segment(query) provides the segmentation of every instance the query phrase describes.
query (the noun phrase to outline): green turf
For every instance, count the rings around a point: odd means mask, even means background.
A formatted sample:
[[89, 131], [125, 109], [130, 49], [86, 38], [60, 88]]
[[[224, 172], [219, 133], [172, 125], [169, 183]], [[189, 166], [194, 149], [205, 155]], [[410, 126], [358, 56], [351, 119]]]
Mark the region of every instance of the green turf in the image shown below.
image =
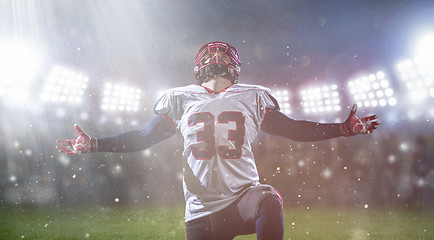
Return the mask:
[[[0, 239], [185, 239], [185, 232], [183, 218], [183, 207], [135, 208], [121, 208], [57, 209], [38, 209], [10, 208], [0, 207]], [[423, 239], [434, 239], [434, 211], [419, 211], [389, 210], [361, 209], [357, 210], [351, 209], [342, 210], [330, 209], [285, 209], [284, 213], [285, 223], [285, 239], [331, 239], [335, 240], [392, 239], [396, 240]], [[254, 235], [237, 237], [236, 239], [257, 239]]]

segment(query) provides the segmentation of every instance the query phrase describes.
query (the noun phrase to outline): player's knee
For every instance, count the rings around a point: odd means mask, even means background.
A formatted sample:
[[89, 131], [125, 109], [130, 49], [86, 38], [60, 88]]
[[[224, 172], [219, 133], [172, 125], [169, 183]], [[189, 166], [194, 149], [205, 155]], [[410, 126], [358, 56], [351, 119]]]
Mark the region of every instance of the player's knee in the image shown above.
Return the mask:
[[257, 239], [276, 239], [280, 240], [283, 239], [284, 227], [283, 218], [283, 214], [280, 199], [276, 196], [266, 196], [262, 201], [260, 209], [258, 218], [256, 222]]
[[282, 214], [282, 205], [281, 201], [278, 197], [274, 196], [267, 196], [262, 200], [260, 208], [260, 214], [269, 213], [275, 214], [278, 215]]

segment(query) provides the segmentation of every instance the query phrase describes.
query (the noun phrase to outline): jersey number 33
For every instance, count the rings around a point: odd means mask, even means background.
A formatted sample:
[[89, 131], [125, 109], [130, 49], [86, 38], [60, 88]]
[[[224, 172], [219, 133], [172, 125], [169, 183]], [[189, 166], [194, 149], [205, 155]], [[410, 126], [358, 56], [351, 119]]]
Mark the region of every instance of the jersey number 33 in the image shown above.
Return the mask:
[[[241, 112], [225, 111], [217, 116], [217, 122], [215, 122], [215, 116], [209, 112], [200, 112], [191, 115], [188, 120], [188, 127], [193, 127], [200, 123], [203, 123], [203, 128], [196, 131], [197, 143], [203, 143], [201, 147], [193, 146], [192, 151], [193, 156], [198, 160], [210, 160], [217, 154], [224, 159], [239, 159], [242, 155], [242, 147], [244, 143], [245, 129], [245, 118]], [[216, 124], [228, 124], [231, 122], [235, 122], [236, 130], [228, 130], [227, 139], [217, 139], [217, 142], [233, 142], [233, 147], [226, 145], [216, 145]]]

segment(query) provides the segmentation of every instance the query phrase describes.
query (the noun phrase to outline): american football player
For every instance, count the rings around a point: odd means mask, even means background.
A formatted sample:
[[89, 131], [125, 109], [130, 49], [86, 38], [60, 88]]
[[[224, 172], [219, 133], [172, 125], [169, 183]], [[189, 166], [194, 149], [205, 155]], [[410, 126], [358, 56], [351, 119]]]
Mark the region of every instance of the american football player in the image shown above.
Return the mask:
[[237, 50], [226, 42], [211, 42], [200, 47], [196, 55], [194, 68], [197, 84], [180, 87], [169, 90], [156, 102], [155, 109], [156, 117], [147, 124], [144, 128], [105, 138], [92, 138], [77, 125], [74, 126], [79, 136], [75, 139], [58, 139], [58, 150], [67, 154], [78, 154], [92, 152], [130, 152], [143, 150], [180, 132], [184, 140], [183, 163], [183, 185], [186, 205], [185, 214], [187, 239], [231, 239], [239, 235], [256, 233], [258, 239], [282, 239], [284, 231], [283, 217], [282, 213], [283, 201], [278, 191], [271, 186], [260, 183], [251, 144], [260, 131], [301, 142], [325, 140], [342, 136], [351, 136], [359, 134], [367, 134], [376, 129], [379, 123], [377, 115], [360, 118], [356, 116], [357, 105], [354, 105], [346, 121], [342, 123], [320, 123], [292, 119], [280, 112], [278, 103], [268, 88], [256, 85], [237, 83], [241, 64]]

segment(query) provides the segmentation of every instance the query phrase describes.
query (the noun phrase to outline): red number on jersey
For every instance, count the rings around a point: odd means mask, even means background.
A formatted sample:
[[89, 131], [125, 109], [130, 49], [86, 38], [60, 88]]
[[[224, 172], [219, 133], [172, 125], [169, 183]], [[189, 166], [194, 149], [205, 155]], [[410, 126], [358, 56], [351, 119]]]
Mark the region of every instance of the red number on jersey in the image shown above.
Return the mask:
[[[196, 126], [199, 123], [203, 123], [203, 129], [196, 132], [197, 140], [199, 142], [203, 142], [203, 148], [199, 148], [195, 146], [192, 147], [192, 153], [195, 158], [199, 160], [209, 160], [213, 158], [216, 153], [214, 116], [208, 112], [202, 112], [191, 115], [188, 121], [188, 127]], [[236, 126], [236, 130], [228, 130], [228, 134], [227, 141], [233, 141], [236, 148], [232, 149], [225, 145], [217, 146], [218, 154], [224, 159], [239, 159], [242, 155], [242, 146], [244, 142], [245, 130], [245, 118], [241, 112], [226, 112], [222, 112], [218, 117], [218, 124], [227, 124], [230, 122], [235, 122]]]

